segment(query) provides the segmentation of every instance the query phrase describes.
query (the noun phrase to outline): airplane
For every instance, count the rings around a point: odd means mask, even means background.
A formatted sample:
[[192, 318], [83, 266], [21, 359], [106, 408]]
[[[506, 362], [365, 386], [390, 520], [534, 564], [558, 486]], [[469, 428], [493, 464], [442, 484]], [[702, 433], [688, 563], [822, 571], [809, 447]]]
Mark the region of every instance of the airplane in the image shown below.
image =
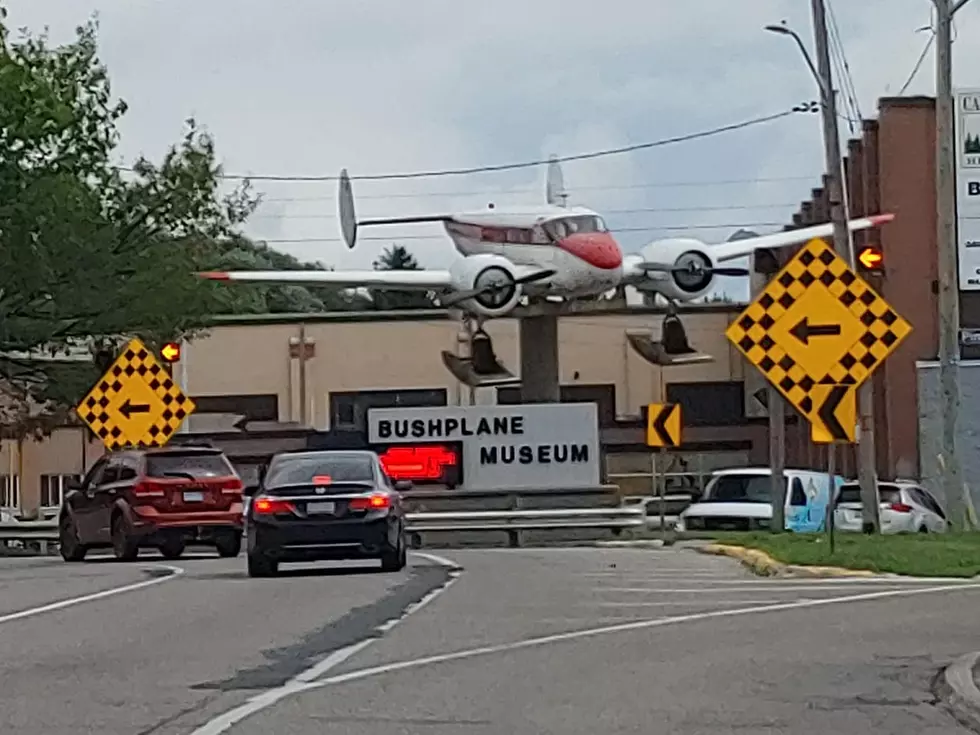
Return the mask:
[[[361, 228], [426, 223], [441, 223], [460, 256], [446, 269], [419, 270], [277, 271], [239, 271], [199, 273], [209, 280], [403, 290], [422, 290], [434, 293], [442, 307], [461, 309], [465, 318], [477, 322], [470, 348], [476, 370], [449, 352], [442, 357], [453, 374], [468, 373], [464, 382], [470, 383], [482, 374], [486, 381], [511, 382], [515, 379], [497, 361], [483, 326], [485, 320], [507, 316], [526, 298], [531, 301], [554, 297], [570, 300], [598, 297], [626, 286], [663, 297], [669, 305], [660, 342], [630, 340], [636, 350], [649, 361], [659, 365], [709, 361], [713, 358], [697, 354], [688, 344], [674, 305], [692, 301], [711, 293], [717, 276], [749, 276], [748, 269], [722, 265], [760, 250], [778, 249], [833, 235], [830, 223], [709, 245], [693, 238], [675, 237], [652, 241], [636, 254], [624, 254], [600, 214], [584, 206], [567, 206], [560, 168], [553, 157], [548, 173], [545, 205], [500, 209], [491, 204], [486, 210], [432, 215], [357, 220], [351, 181], [346, 168], [339, 176], [338, 215], [343, 238], [349, 248], [354, 248]], [[853, 219], [848, 223], [852, 232], [877, 227], [894, 219], [891, 213]]]

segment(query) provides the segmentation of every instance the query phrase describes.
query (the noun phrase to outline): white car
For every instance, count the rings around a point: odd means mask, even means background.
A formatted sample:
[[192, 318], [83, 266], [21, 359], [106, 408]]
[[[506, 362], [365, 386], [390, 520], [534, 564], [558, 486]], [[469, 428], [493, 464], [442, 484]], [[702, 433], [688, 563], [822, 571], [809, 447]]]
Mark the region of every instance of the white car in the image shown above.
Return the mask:
[[[878, 482], [879, 512], [882, 533], [945, 533], [950, 525], [945, 512], [939, 502], [931, 493], [915, 483], [903, 481]], [[862, 531], [862, 504], [859, 483], [845, 483], [839, 490], [834, 519], [835, 527], [842, 531]]]

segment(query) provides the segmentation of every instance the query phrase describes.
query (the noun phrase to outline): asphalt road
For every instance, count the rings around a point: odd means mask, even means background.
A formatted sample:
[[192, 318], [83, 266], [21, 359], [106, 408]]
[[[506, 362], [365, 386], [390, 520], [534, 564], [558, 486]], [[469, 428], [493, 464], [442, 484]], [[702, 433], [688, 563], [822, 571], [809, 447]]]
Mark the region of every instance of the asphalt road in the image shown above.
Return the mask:
[[48, 559], [0, 559], [0, 731], [29, 735], [219, 735], [402, 735], [409, 732], [496, 735], [661, 732], [682, 735], [799, 733], [809, 735], [874, 732], [954, 735], [965, 731], [932, 699], [931, 680], [946, 662], [977, 647], [976, 627], [980, 585], [926, 581], [762, 580], [749, 576], [727, 559], [705, 557], [688, 550], [577, 549], [453, 551], [436, 558], [415, 555], [405, 573], [388, 574], [362, 569], [302, 569], [277, 579], [251, 581], [243, 574], [244, 559], [188, 558], [172, 564], [150, 556], [131, 564], [104, 562], [71, 565]]

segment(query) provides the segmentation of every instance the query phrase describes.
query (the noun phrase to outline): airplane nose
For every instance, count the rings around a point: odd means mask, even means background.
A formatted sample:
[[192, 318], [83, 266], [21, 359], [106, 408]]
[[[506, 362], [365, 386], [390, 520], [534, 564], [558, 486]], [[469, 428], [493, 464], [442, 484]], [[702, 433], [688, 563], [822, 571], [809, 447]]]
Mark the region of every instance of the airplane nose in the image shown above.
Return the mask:
[[623, 260], [622, 253], [615, 239], [610, 233], [605, 232], [577, 233], [568, 236], [559, 241], [559, 247], [594, 267], [605, 270], [613, 270], [621, 267]]

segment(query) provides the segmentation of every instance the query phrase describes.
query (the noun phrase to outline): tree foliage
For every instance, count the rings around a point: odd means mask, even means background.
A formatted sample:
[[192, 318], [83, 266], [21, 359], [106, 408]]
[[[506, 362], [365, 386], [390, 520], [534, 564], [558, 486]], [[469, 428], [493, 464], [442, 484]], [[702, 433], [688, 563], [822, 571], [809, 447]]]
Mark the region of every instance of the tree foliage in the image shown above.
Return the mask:
[[124, 101], [114, 99], [106, 70], [97, 57], [96, 28], [93, 22], [77, 29], [75, 41], [61, 46], [50, 46], [46, 35], [12, 35], [4, 23], [6, 13], [0, 5], [0, 200], [0, 420], [9, 436], [43, 425], [43, 418], [74, 400], [97, 377], [91, 362], [56, 362], [34, 359], [39, 351], [52, 356], [97, 337], [107, 341], [134, 333], [154, 344], [201, 329], [224, 298], [215, 286], [195, 276], [199, 263], [213, 255], [214, 243], [233, 237], [257, 203], [247, 183], [229, 191], [224, 188], [212, 138], [191, 119], [182, 138], [158, 164], [142, 158], [127, 170], [117, 166], [118, 125], [127, 108]]
[[[416, 309], [423, 309], [434, 308], [433, 296], [430, 292], [407, 290], [389, 290], [371, 289], [371, 297], [375, 308], [381, 310]], [[422, 270], [415, 257], [404, 246], [395, 244], [385, 249], [380, 256], [373, 264], [375, 270]]]

